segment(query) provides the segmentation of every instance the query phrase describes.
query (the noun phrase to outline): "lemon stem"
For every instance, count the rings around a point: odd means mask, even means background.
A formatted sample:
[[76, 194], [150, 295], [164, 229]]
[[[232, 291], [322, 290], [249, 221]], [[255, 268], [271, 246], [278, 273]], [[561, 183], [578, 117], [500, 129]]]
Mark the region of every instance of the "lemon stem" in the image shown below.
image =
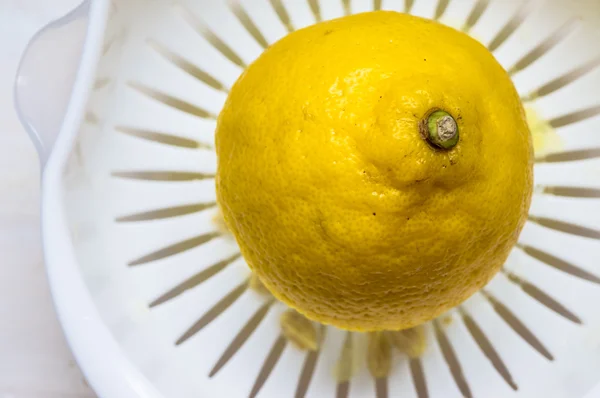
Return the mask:
[[447, 112], [439, 109], [431, 109], [425, 116], [418, 126], [422, 137], [432, 145], [438, 148], [447, 150], [453, 148], [458, 143], [459, 135], [458, 126], [455, 119]]

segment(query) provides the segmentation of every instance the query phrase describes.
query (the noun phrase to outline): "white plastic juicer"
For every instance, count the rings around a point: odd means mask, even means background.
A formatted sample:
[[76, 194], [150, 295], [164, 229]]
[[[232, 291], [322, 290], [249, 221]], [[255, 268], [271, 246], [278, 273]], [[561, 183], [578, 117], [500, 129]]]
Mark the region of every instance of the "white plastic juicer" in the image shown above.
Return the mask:
[[[102, 397], [351, 397], [483, 398], [600, 396], [600, 324], [600, 2], [596, 0], [563, 1], [469, 0], [97, 0], [84, 3], [68, 16], [49, 26], [34, 38], [22, 62], [16, 85], [16, 100], [21, 118], [37, 144], [43, 163], [43, 236], [48, 273], [58, 312], [73, 351], [93, 388]], [[278, 318], [285, 308], [246, 288], [249, 272], [232, 238], [223, 234], [216, 223], [213, 135], [218, 114], [229, 89], [241, 72], [270, 44], [292, 31], [325, 19], [377, 9], [394, 10], [431, 18], [468, 32], [485, 44], [508, 70], [527, 108], [533, 109], [535, 129], [543, 131], [543, 139], [536, 147], [535, 190], [529, 220], [502, 272], [479, 293], [443, 317], [426, 325], [428, 349], [419, 359], [396, 355], [390, 377], [375, 381], [363, 366], [350, 382], [337, 383], [332, 374], [344, 343], [360, 354], [366, 336], [326, 327], [320, 351], [305, 354], [282, 339]]]

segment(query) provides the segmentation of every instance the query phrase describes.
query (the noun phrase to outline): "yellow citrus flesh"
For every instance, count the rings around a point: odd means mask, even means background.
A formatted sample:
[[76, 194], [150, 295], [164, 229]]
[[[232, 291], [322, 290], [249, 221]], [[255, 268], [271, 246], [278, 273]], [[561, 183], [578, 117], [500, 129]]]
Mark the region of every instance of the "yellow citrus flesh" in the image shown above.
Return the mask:
[[[236, 82], [219, 117], [216, 138], [218, 160], [217, 195], [226, 222], [236, 238], [247, 263], [276, 297], [313, 320], [352, 330], [402, 329], [418, 325], [462, 302], [487, 283], [500, 268], [515, 243], [526, 218], [532, 191], [532, 143], [521, 102], [507, 73], [481, 44], [464, 34], [434, 22], [394, 12], [372, 12], [325, 22], [294, 32], [267, 49]], [[461, 139], [450, 151], [435, 149], [420, 136], [418, 124], [427, 112], [437, 107], [451, 114], [458, 124]]]

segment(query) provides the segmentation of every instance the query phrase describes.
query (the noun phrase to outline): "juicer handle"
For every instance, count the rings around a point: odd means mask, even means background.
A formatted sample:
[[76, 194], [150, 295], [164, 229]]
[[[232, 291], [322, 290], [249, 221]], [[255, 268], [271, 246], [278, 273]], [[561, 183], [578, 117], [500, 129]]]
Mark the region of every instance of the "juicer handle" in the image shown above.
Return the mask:
[[80, 5], [64, 16], [51, 22], [38, 31], [28, 43], [18, 66], [14, 87], [14, 101], [17, 114], [22, 124], [36, 147], [42, 166], [46, 163], [63, 121], [79, 65], [86, 33], [90, 0], [84, 0]]

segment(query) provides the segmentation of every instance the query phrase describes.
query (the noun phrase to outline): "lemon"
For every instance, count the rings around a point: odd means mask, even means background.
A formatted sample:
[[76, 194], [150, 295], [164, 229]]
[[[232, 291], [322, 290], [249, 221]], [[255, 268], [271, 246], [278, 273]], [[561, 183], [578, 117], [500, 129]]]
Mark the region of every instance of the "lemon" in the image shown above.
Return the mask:
[[532, 143], [523, 107], [508, 75], [484, 46], [465, 34], [431, 21], [394, 12], [371, 12], [320, 23], [295, 32], [269, 47], [237, 80], [217, 121], [216, 144], [218, 158], [217, 195], [224, 217], [250, 267], [277, 298], [313, 320], [351, 330], [372, 331], [410, 328], [433, 318], [470, 297], [500, 269], [524, 225], [532, 193]]

